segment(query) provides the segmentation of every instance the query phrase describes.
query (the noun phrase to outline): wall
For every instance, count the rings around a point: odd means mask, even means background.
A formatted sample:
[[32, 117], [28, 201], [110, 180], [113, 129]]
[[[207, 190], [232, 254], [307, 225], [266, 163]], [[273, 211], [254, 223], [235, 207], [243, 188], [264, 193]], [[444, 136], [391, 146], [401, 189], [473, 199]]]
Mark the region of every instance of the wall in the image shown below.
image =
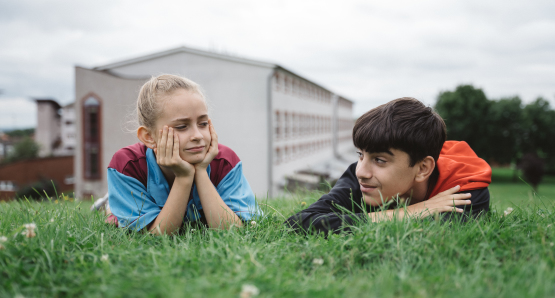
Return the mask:
[[353, 103], [340, 97], [338, 100], [338, 109], [337, 113], [338, 119], [338, 154], [346, 154], [350, 156], [355, 156], [353, 152], [355, 151], [352, 138], [352, 131], [355, 121], [353, 117]]
[[[6, 165], [0, 166], [0, 181], [10, 181], [20, 188], [38, 181], [42, 179], [53, 180], [57, 186], [57, 190], [59, 193], [73, 190], [74, 186], [71, 179], [73, 172], [74, 161], [72, 156], [66, 156], [62, 157], [50, 157], [16, 162]], [[0, 200], [6, 200], [14, 197], [15, 192], [0, 191]]]
[[285, 181], [285, 177], [301, 170], [309, 170], [318, 165], [334, 158], [333, 153], [333, 95], [328, 91], [292, 74], [279, 70], [272, 81], [273, 138], [274, 158], [273, 162], [274, 166], [273, 174], [274, 194], [278, 194]]
[[[121, 78], [105, 73], [82, 68], [76, 66], [75, 71], [76, 92], [75, 113], [75, 127], [77, 138], [75, 148], [75, 161], [74, 168], [76, 185], [75, 189], [77, 197], [102, 196], [107, 192], [107, 182], [106, 177], [107, 167], [114, 153], [121, 148], [138, 142], [135, 132], [126, 132], [129, 113], [131, 114], [140, 88], [147, 79], [129, 79]], [[101, 166], [100, 178], [95, 180], [86, 180], [84, 176], [82, 107], [83, 101], [91, 94], [95, 95], [101, 102], [101, 150], [100, 154]]]
[[39, 101], [37, 104], [37, 126], [35, 134], [35, 141], [40, 145], [39, 156], [47, 156], [53, 154], [53, 144], [56, 139], [60, 137], [60, 117], [58, 114], [58, 108], [52, 103], [48, 101], [44, 102]]

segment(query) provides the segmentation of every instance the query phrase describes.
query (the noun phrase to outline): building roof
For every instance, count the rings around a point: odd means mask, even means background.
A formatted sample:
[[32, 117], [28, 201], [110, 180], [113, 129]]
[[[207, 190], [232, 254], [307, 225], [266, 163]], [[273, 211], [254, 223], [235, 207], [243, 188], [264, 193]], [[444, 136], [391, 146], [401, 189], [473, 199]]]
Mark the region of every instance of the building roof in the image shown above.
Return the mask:
[[59, 103], [55, 100], [50, 98], [36, 98], [34, 99], [38, 104], [42, 103], [49, 104], [53, 105], [56, 109], [60, 109], [61, 107]]
[[[203, 56], [211, 58], [224, 60], [256, 66], [281, 70], [297, 77], [300, 79], [305, 80], [323, 89], [335, 94], [335, 92], [331, 91], [325, 87], [298, 74], [275, 63], [255, 60], [218, 53], [182, 46], [176, 48], [143, 56], [133, 58], [96, 67], [92, 68], [93, 70], [105, 72], [117, 76], [119, 76], [111, 71], [116, 68], [146, 61], [156, 59], [162, 57], [179, 53], [185, 53]], [[340, 98], [353, 102], [343, 97]]]
[[92, 69], [101, 71], [110, 70], [119, 67], [150, 60], [178, 53], [186, 53], [198, 55], [218, 59], [253, 65], [262, 67], [273, 68], [277, 66], [276, 64], [254, 60], [232, 56], [208, 51], [202, 50], [182, 46], [177, 48], [172, 49], [147, 55], [130, 59], [125, 60], [101, 66], [95, 67]]

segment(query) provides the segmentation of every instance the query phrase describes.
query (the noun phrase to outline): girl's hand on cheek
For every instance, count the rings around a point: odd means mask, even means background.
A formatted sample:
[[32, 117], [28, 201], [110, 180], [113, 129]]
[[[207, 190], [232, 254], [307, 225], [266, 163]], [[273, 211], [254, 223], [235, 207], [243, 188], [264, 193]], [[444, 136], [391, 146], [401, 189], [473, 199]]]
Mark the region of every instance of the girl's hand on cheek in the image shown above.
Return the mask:
[[206, 169], [212, 160], [216, 157], [219, 152], [218, 147], [218, 137], [216, 132], [212, 124], [211, 119], [208, 120], [211, 139], [211, 141], [208, 149], [206, 154], [204, 158], [200, 163], [196, 164], [195, 163], [195, 167], [196, 171], [202, 170], [206, 170]]
[[160, 136], [155, 148], [154, 149], [158, 165], [171, 170], [177, 177], [193, 177], [195, 172], [195, 167], [182, 159], [179, 154], [180, 152], [178, 135], [173, 133], [173, 128], [166, 126], [164, 126], [163, 130], [160, 130]]

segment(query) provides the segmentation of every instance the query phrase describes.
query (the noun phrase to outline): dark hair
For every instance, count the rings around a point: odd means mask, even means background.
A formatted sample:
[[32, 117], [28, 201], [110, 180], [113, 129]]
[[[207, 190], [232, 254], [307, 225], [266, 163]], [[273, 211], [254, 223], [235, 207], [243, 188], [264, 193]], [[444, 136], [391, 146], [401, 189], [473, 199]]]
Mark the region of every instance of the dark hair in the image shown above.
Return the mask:
[[379, 106], [367, 112], [356, 121], [353, 130], [353, 140], [356, 147], [369, 153], [384, 152], [394, 149], [406, 152], [410, 158], [410, 168], [427, 156], [432, 156], [436, 163], [446, 138], [446, 127], [443, 120], [431, 107], [427, 107], [421, 102], [416, 99], [408, 97], [402, 97]]

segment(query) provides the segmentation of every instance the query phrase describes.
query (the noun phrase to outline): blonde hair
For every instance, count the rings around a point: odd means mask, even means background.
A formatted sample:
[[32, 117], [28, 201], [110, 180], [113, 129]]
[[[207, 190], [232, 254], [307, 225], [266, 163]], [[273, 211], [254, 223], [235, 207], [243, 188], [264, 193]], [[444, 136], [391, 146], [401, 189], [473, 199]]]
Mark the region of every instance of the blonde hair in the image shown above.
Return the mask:
[[186, 78], [175, 75], [168, 74], [164, 74], [154, 77], [153, 77], [142, 86], [139, 94], [136, 107], [138, 124], [147, 128], [150, 129], [154, 128], [156, 121], [160, 115], [161, 111], [161, 102], [164, 97], [179, 89], [183, 89], [189, 91], [198, 93], [207, 104], [204, 95], [199, 85], [196, 83]]

